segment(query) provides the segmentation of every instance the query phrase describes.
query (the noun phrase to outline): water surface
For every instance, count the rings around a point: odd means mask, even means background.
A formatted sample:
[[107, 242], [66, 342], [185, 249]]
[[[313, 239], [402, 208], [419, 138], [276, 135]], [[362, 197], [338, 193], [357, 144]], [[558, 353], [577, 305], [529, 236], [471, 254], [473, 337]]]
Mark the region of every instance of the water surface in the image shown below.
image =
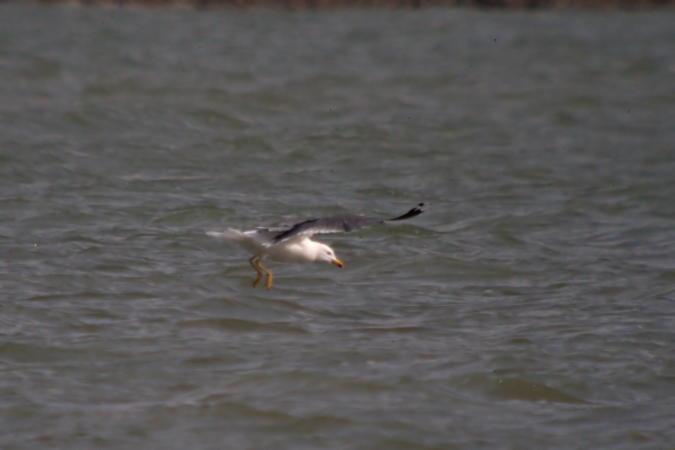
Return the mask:
[[[6, 4], [0, 6], [0, 433], [3, 448], [285, 449], [670, 448], [675, 440], [675, 23], [673, 13], [485, 12], [458, 9], [310, 11], [257, 11], [130, 10]], [[399, 215], [420, 201], [428, 203], [427, 213], [406, 223], [325, 238], [346, 266], [269, 264], [276, 277], [272, 291], [250, 287], [255, 275], [243, 250], [209, 238], [204, 231], [339, 213]]]

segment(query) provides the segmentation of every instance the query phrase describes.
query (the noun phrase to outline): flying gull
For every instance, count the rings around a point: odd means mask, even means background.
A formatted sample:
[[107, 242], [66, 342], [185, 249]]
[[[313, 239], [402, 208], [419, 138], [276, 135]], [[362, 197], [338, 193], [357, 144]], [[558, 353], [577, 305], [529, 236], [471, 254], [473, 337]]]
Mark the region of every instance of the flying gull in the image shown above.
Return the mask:
[[336, 256], [332, 248], [325, 244], [309, 239], [316, 234], [344, 233], [387, 222], [405, 220], [422, 214], [424, 202], [420, 204], [401, 216], [387, 219], [358, 215], [342, 214], [307, 220], [293, 224], [285, 223], [277, 223], [266, 226], [257, 227], [253, 230], [245, 231], [230, 229], [222, 232], [212, 231], [206, 232], [209, 236], [233, 242], [239, 245], [255, 256], [249, 259], [250, 265], [255, 269], [258, 275], [253, 284], [253, 288], [259, 283], [264, 272], [266, 276], [266, 288], [271, 289], [273, 278], [272, 273], [260, 263], [265, 258], [280, 262], [304, 263], [311, 262], [323, 262], [332, 263], [342, 268], [343, 264]]

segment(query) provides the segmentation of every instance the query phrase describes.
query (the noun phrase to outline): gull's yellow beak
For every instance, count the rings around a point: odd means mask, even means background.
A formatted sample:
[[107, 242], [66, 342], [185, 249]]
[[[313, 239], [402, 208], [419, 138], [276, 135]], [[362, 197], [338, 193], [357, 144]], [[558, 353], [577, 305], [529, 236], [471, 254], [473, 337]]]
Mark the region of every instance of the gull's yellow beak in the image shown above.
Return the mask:
[[341, 268], [343, 267], [343, 264], [340, 260], [336, 259], [332, 259], [331, 262]]

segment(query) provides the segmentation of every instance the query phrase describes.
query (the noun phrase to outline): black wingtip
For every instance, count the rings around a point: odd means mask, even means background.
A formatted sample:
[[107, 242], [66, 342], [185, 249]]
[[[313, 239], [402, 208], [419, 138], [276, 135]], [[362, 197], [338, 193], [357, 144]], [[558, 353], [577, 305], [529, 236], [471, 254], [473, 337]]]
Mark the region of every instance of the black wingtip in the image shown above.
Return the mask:
[[415, 217], [423, 213], [424, 211], [425, 210], [421, 209], [424, 205], [424, 203], [421, 203], [406, 213], [400, 216], [394, 218], [388, 219], [386, 220], [391, 221], [396, 221], [409, 219], [413, 217]]

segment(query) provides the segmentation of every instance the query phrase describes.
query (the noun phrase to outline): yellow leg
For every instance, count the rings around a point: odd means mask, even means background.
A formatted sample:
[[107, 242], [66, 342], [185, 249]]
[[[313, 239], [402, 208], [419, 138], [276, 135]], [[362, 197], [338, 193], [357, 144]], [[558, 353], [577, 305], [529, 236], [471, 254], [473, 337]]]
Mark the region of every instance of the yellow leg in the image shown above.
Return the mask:
[[271, 272], [263, 266], [260, 262], [262, 258], [259, 258], [256, 262], [257, 266], [265, 272], [267, 276], [266, 279], [266, 287], [268, 290], [271, 289], [272, 284], [273, 280], [273, 276]]
[[252, 285], [255, 288], [261, 279], [262, 277], [262, 273], [254, 262], [255, 256], [249, 259], [249, 261], [250, 265], [255, 269], [258, 275]]

